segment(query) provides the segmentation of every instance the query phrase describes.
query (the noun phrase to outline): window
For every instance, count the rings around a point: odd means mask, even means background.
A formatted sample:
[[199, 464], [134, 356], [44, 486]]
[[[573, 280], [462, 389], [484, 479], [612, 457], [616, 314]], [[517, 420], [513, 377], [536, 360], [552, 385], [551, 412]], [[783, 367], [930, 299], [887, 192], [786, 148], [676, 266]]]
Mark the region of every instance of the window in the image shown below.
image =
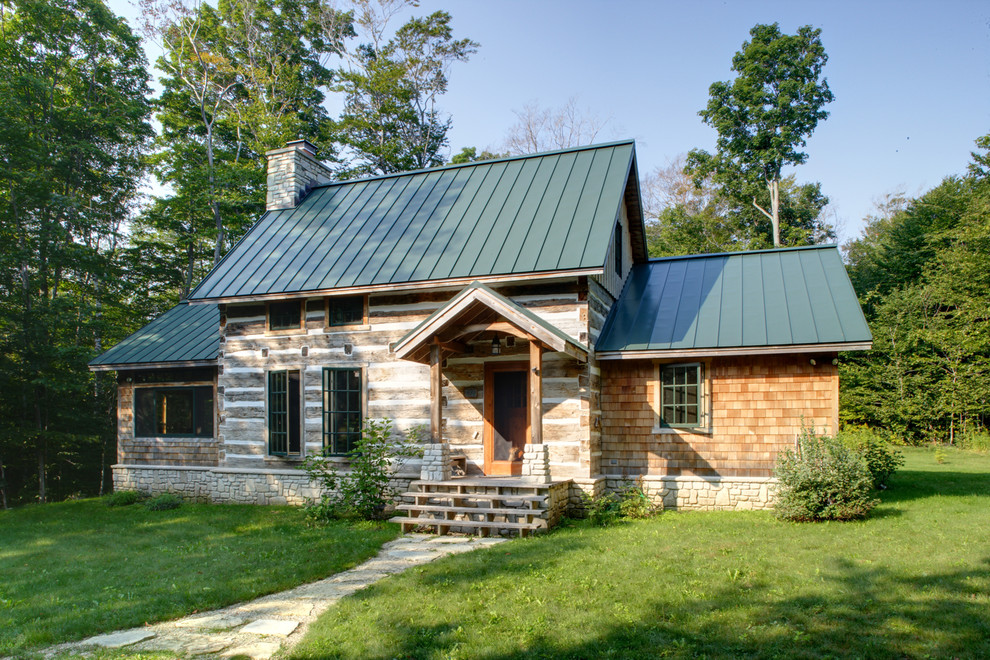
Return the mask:
[[214, 401], [213, 386], [191, 387], [136, 387], [134, 396], [135, 434], [139, 437], [213, 437]]
[[706, 405], [704, 399], [703, 365], [699, 363], [693, 364], [659, 365], [660, 405], [660, 425], [667, 427], [695, 428], [705, 426], [706, 422]]
[[621, 224], [617, 223], [615, 227], [614, 238], [615, 271], [618, 275], [622, 275], [623, 259], [623, 233]]
[[328, 298], [327, 321], [330, 327], [340, 326], [357, 325], [363, 324], [365, 320], [365, 300], [364, 296], [348, 296], [346, 297], [332, 297]]
[[303, 302], [298, 300], [290, 301], [269, 303], [268, 308], [269, 331], [290, 330], [297, 330], [303, 327], [302, 318]]
[[268, 434], [269, 454], [275, 456], [297, 456], [301, 454], [300, 395], [301, 378], [299, 370], [269, 371], [268, 382]]
[[323, 368], [323, 418], [324, 450], [331, 455], [345, 455], [351, 452], [361, 435], [362, 423], [362, 375], [360, 369], [348, 368]]

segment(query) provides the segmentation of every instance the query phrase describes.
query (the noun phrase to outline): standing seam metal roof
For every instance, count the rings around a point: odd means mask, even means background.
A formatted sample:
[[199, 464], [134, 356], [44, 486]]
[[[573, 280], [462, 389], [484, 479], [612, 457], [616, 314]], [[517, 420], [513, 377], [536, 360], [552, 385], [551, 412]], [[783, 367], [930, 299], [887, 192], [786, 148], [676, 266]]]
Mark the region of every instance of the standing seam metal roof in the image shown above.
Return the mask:
[[183, 301], [90, 362], [90, 367], [105, 368], [122, 365], [134, 366], [144, 364], [194, 362], [208, 362], [217, 360], [219, 345], [219, 312], [216, 305], [191, 305]]
[[509, 159], [494, 160], [325, 185], [314, 189], [296, 208], [267, 212], [198, 286], [189, 299], [203, 300], [328, 290], [340, 288], [603, 267], [613, 224], [617, 217], [634, 160], [634, 143], [627, 141]]
[[596, 352], [686, 350], [869, 342], [873, 338], [835, 245], [668, 258], [634, 266], [618, 301], [614, 305], [596, 345]]

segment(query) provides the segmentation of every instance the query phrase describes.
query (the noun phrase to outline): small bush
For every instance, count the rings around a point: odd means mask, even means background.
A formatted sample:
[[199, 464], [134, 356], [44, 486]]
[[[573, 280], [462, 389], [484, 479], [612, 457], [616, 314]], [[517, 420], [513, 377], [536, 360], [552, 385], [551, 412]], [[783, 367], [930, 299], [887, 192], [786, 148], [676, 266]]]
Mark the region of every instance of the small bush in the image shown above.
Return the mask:
[[148, 510], [155, 511], [159, 511], [175, 509], [182, 505], [182, 499], [178, 495], [171, 493], [163, 493], [149, 499], [145, 502], [145, 506]]
[[398, 443], [392, 440], [391, 420], [385, 419], [380, 420], [368, 419], [365, 424], [362, 434], [349, 457], [349, 471], [343, 474], [338, 473], [335, 465], [328, 462], [324, 455], [310, 456], [305, 459], [303, 466], [311, 480], [322, 485], [324, 493], [319, 501], [308, 503], [305, 508], [308, 518], [313, 522], [324, 522], [334, 519], [361, 519], [374, 520], [386, 517], [386, 508], [399, 492], [390, 483], [393, 473], [410, 457], [422, 455], [422, 449], [417, 446], [421, 433], [417, 427], [407, 432], [408, 442]]
[[944, 464], [946, 460], [946, 453], [943, 447], [939, 446], [935, 450], [934, 455], [934, 459], [936, 463], [940, 464]]
[[804, 429], [794, 449], [788, 449], [778, 455], [773, 475], [778, 479], [775, 513], [778, 518], [794, 521], [850, 520], [864, 518], [879, 501], [872, 497], [873, 479], [863, 458], [835, 438], [817, 436], [812, 430]]
[[109, 507], [124, 506], [135, 504], [143, 499], [142, 494], [136, 491], [130, 490], [124, 490], [122, 491], [115, 491], [105, 498], [106, 505]]
[[984, 429], [980, 429], [963, 433], [959, 443], [961, 448], [969, 450], [984, 452], [990, 452], [990, 431]]
[[621, 518], [634, 518], [639, 519], [652, 517], [662, 511], [663, 507], [654, 503], [643, 488], [642, 477], [638, 477], [632, 485], [622, 489], [616, 493], [610, 492], [595, 497], [583, 492], [582, 497], [587, 518], [595, 525], [605, 527], [616, 523]]
[[845, 446], [859, 454], [864, 460], [871, 475], [874, 489], [885, 489], [889, 479], [904, 462], [903, 454], [869, 428], [861, 427], [841, 432], [838, 437]]

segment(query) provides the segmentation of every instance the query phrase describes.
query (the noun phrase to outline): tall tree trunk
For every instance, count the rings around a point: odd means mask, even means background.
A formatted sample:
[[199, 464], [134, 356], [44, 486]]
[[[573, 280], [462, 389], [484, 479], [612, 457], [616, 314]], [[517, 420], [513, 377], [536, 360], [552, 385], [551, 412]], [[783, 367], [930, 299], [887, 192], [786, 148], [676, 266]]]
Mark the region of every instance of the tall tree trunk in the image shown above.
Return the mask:
[[2, 456], [0, 456], [0, 500], [2, 500], [2, 505], [5, 510], [8, 509], [7, 493], [7, 489], [5, 471]]
[[771, 220], [772, 226], [774, 247], [777, 248], [781, 247], [780, 232], [779, 209], [779, 179], [773, 179], [770, 183], [771, 205]]

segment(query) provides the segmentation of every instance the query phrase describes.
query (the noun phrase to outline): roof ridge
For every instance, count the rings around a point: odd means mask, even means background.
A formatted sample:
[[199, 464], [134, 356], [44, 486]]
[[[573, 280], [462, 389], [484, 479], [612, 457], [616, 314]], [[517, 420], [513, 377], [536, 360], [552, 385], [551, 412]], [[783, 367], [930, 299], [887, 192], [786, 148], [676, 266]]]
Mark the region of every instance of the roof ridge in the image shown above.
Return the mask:
[[634, 137], [610, 142], [572, 147], [556, 150], [496, 158], [455, 164], [451, 163], [430, 168], [424, 168], [360, 178], [354, 178], [314, 185], [311, 190], [336, 186], [373, 181], [382, 179], [419, 174], [484, 165], [534, 158], [538, 158], [588, 150], [602, 149], [624, 145], [635, 145]]
[[821, 245], [796, 246], [739, 251], [734, 251], [715, 253], [704, 253], [650, 258], [648, 263], [652, 263], [681, 260], [736, 256], [754, 254], [761, 254], [786, 252], [819, 249], [838, 249], [838, 244], [819, 244]]

